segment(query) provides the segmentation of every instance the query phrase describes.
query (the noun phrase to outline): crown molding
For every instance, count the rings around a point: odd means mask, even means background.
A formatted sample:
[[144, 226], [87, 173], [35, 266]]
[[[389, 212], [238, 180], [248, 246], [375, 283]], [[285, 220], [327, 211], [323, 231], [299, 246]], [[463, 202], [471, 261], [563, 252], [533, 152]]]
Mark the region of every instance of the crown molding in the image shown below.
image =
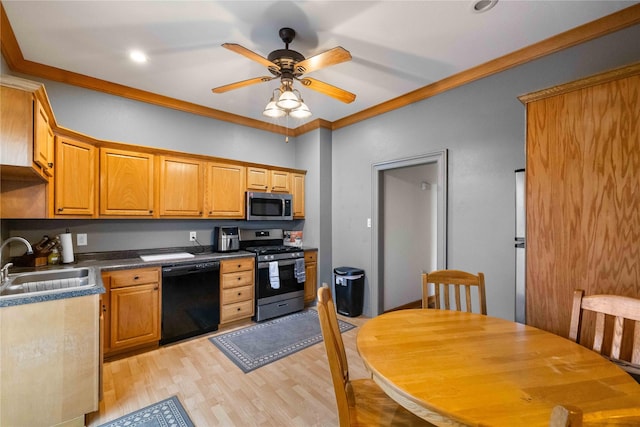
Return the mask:
[[283, 135], [298, 136], [316, 129], [323, 128], [336, 130], [423, 100], [463, 85], [526, 63], [568, 48], [640, 23], [640, 4], [636, 4], [604, 17], [580, 26], [472, 68], [359, 112], [332, 122], [322, 119], [317, 119], [293, 129], [187, 102], [72, 72], [26, 60], [23, 56], [1, 1], [0, 4], [0, 48], [9, 68], [13, 71], [127, 98], [160, 106]]

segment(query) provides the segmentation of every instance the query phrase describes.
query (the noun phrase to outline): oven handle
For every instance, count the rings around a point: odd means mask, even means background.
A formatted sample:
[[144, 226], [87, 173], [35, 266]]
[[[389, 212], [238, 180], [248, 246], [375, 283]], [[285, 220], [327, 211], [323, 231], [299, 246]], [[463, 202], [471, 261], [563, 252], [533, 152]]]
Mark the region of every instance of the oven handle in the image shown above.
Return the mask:
[[[278, 267], [293, 265], [295, 264], [295, 259], [291, 259], [293, 260], [279, 260], [275, 261], [278, 262]], [[262, 263], [258, 263], [258, 269], [263, 268], [268, 268], [269, 266], [269, 262], [260, 262]]]

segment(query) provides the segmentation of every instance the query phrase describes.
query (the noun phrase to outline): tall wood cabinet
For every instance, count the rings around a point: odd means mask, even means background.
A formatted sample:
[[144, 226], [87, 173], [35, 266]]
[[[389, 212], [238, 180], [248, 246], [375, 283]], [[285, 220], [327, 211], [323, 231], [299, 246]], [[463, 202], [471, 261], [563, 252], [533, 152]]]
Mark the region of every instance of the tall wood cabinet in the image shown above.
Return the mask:
[[529, 324], [567, 337], [570, 323], [572, 294], [575, 289], [584, 289], [587, 295], [605, 293], [640, 298], [640, 142], [640, 65], [522, 97], [527, 110], [526, 178], [526, 299], [526, 317]]
[[56, 142], [56, 170], [54, 198], [54, 215], [76, 215], [93, 216], [96, 212], [95, 208], [96, 204], [98, 150], [92, 145], [64, 137], [57, 137]]
[[161, 273], [159, 267], [144, 268], [112, 271], [102, 273], [102, 278], [106, 289], [106, 293], [103, 298], [104, 329], [104, 352], [106, 356], [137, 348], [157, 345], [161, 337]]
[[100, 215], [132, 216], [152, 216], [154, 212], [154, 158], [153, 154], [108, 148], [100, 148]]
[[36, 98], [34, 106], [34, 131], [35, 135], [34, 142], [34, 161], [42, 168], [42, 172], [48, 177], [53, 176], [54, 158], [54, 135], [49, 116], [45, 108], [43, 103]]
[[305, 214], [305, 174], [293, 173], [291, 175], [291, 181], [293, 200], [293, 215], [295, 219], [300, 218], [304, 218]]

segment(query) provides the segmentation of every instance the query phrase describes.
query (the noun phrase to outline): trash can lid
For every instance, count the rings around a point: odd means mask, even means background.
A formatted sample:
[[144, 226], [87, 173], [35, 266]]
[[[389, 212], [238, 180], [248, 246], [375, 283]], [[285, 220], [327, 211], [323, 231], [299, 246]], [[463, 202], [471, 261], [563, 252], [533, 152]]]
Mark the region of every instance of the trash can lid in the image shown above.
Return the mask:
[[350, 276], [355, 275], [364, 274], [364, 270], [358, 268], [352, 267], [338, 267], [334, 269], [334, 273], [340, 275], [345, 275]]

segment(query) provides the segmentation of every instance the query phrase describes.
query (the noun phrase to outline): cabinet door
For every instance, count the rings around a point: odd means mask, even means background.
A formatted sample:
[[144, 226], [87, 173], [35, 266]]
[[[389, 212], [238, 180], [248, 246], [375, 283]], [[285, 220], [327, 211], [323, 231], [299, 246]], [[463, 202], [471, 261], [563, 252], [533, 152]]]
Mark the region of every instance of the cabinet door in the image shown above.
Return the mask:
[[97, 149], [92, 145], [66, 138], [58, 137], [56, 144], [56, 154], [55, 203], [55, 215], [95, 215]]
[[271, 191], [274, 192], [290, 193], [291, 188], [290, 187], [290, 176], [289, 172], [284, 171], [272, 170], [271, 173]]
[[252, 190], [266, 192], [269, 190], [270, 178], [270, 170], [263, 168], [251, 167], [247, 167], [246, 180], [247, 190]]
[[296, 218], [304, 218], [305, 214], [305, 175], [303, 174], [294, 173], [291, 178], [292, 184], [293, 206], [293, 216]]
[[201, 216], [203, 212], [203, 197], [204, 193], [203, 188], [203, 163], [194, 159], [165, 156], [160, 156], [159, 201], [160, 216]]
[[35, 99], [34, 138], [34, 162], [42, 167], [43, 173], [49, 177], [53, 175], [54, 139], [54, 135], [50, 123], [49, 117], [41, 102]]
[[207, 164], [206, 193], [207, 216], [217, 218], [244, 218], [245, 214], [245, 167], [238, 165], [211, 162]]
[[307, 303], [314, 301], [316, 297], [317, 289], [317, 251], [305, 251], [305, 275], [306, 277], [304, 291], [304, 302]]
[[110, 291], [110, 349], [113, 350], [160, 341], [160, 295], [158, 283], [153, 283], [112, 289]]
[[154, 210], [153, 155], [149, 154], [106, 148], [100, 148], [100, 214], [105, 215], [140, 216], [152, 216]]

